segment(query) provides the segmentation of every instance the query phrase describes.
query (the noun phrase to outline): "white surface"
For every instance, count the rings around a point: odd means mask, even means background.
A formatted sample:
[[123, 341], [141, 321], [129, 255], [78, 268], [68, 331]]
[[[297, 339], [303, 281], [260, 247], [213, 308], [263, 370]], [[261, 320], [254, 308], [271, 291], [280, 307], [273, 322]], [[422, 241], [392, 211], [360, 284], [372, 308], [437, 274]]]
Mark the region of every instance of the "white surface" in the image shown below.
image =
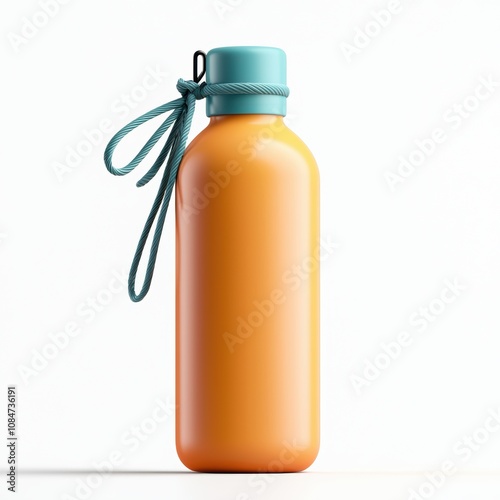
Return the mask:
[[[21, 467], [34, 469], [88, 469], [117, 450], [124, 458], [115, 470], [183, 470], [175, 452], [173, 418], [151, 425], [157, 398], [173, 401], [174, 393], [174, 305], [173, 212], [168, 217], [152, 290], [144, 302], [134, 306], [113, 276], [127, 270], [157, 185], [137, 190], [134, 184], [140, 173], [119, 179], [108, 174], [102, 163], [103, 148], [113, 132], [139, 114], [176, 97], [175, 83], [178, 77], [191, 78], [191, 53], [225, 45], [252, 44], [281, 46], [288, 53], [290, 97], [288, 101], [290, 126], [308, 143], [320, 166], [322, 186], [322, 233], [340, 245], [322, 267], [322, 441], [320, 454], [311, 471], [421, 471], [437, 469], [446, 459], [469, 471], [500, 470], [500, 432], [482, 430], [490, 412], [500, 408], [499, 318], [500, 242], [500, 86], [489, 93], [479, 87], [478, 109], [459, 120], [454, 104], [476, 105], [473, 97], [482, 79], [500, 80], [500, 3], [492, 0], [403, 0], [397, 9], [392, 2], [232, 0], [234, 6], [219, 16], [213, 0], [72, 2], [60, 7], [56, 15], [16, 52], [7, 38], [42, 9], [36, 1], [6, 3], [1, 20], [3, 76], [0, 86], [4, 144], [0, 151], [0, 272], [1, 394], [11, 382], [18, 386]], [[219, 499], [208, 475], [113, 476], [102, 491], [150, 493], [153, 499], [174, 489]], [[376, 476], [360, 483], [352, 477], [301, 475], [279, 479], [291, 499], [314, 489], [314, 498], [378, 496]], [[30, 366], [34, 350], [41, 351], [51, 342], [49, 335], [72, 327], [73, 321], [81, 332], [26, 384], [19, 373], [19, 365]], [[382, 352], [380, 344], [395, 340], [405, 330], [408, 334], [399, 356], [357, 395], [351, 377], [362, 374], [366, 359], [373, 361]], [[414, 141], [434, 137], [441, 141], [427, 159], [392, 192], [384, 176], [416, 148]], [[107, 131], [85, 159], [59, 181], [52, 167], [83, 140], [85, 131], [104, 125]], [[372, 12], [392, 8], [391, 20], [348, 62], [342, 48], [353, 41], [357, 29], [376, 29]], [[46, 491], [48, 499], [70, 487], [72, 476], [20, 476], [24, 492]], [[418, 319], [419, 310], [439, 298], [447, 279], [466, 286], [450, 304], [433, 302], [439, 313], [433, 321]], [[403, 498], [411, 481], [390, 480], [385, 498]], [[117, 158], [124, 161], [147, 136], [146, 130], [124, 145]], [[236, 498], [242, 479], [230, 475], [223, 498]], [[191, 137], [205, 126], [204, 103], [198, 103]], [[111, 302], [93, 315], [85, 301], [97, 297]], [[137, 443], [127, 434], [142, 424], [152, 431]], [[445, 498], [469, 498], [456, 481]], [[483, 498], [497, 498], [500, 493], [485, 486]], [[463, 444], [468, 434], [485, 444]], [[131, 92], [141, 103], [125, 101]]]
[[[100, 480], [85, 473], [30, 474], [21, 476], [22, 488], [19, 493], [19, 499], [26, 500], [37, 498], [57, 498], [63, 500], [82, 498], [87, 494], [91, 498], [104, 498], [108, 500], [124, 500], [142, 498], [153, 500], [169, 498], [202, 498], [208, 500], [251, 500], [255, 499], [266, 500], [282, 499], [299, 500], [307, 499], [324, 500], [339, 498], [346, 500], [356, 500], [368, 498], [375, 500], [394, 500], [410, 498], [414, 491], [422, 482], [422, 476], [405, 474], [306, 473], [279, 475], [268, 475], [264, 477], [256, 477], [251, 475], [233, 474], [158, 473], [116, 473], [105, 476]], [[461, 475], [448, 480], [438, 487], [429, 486], [422, 492], [436, 499], [452, 499], [467, 500], [474, 497], [483, 500], [497, 500], [500, 495], [500, 479], [491, 475]], [[85, 486], [88, 481], [91, 487]]]

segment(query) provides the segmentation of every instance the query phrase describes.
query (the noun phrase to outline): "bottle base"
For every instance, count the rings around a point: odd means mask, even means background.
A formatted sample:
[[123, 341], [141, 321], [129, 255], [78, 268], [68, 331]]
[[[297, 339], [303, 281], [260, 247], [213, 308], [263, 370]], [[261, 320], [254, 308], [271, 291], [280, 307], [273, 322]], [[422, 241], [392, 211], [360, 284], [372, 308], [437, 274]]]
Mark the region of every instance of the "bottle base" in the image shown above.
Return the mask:
[[318, 447], [308, 447], [298, 446], [294, 440], [290, 442], [284, 441], [282, 446], [278, 452], [272, 452], [259, 455], [229, 453], [224, 455], [213, 451], [203, 450], [184, 450], [178, 446], [177, 453], [182, 463], [193, 472], [212, 473], [295, 473], [304, 471], [312, 465], [318, 455]]

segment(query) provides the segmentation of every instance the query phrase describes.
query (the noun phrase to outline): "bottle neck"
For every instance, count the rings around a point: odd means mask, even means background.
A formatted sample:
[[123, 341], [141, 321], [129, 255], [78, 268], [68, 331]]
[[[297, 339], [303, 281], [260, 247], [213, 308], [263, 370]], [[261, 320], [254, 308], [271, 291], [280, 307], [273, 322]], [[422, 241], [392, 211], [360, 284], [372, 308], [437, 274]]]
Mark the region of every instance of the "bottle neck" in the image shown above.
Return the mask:
[[234, 114], [259, 114], [286, 115], [286, 97], [279, 95], [253, 94], [233, 94], [229, 95], [209, 95], [206, 99], [206, 110], [207, 116], [212, 116]]
[[285, 126], [283, 116], [270, 114], [229, 114], [227, 115], [218, 115], [210, 117], [210, 125], [214, 125], [224, 123], [243, 123], [281, 128]]

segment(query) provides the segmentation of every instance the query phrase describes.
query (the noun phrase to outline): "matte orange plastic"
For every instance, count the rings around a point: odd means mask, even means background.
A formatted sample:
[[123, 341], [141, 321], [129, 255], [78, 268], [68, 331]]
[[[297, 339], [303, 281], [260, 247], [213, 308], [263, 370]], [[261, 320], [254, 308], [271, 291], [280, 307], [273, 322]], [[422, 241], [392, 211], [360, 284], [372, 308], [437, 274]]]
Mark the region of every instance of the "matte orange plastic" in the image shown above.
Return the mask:
[[312, 464], [318, 452], [319, 439], [319, 176], [315, 160], [306, 146], [284, 123], [282, 117], [270, 115], [212, 116], [209, 125], [188, 146], [178, 173], [176, 193], [177, 286], [176, 371], [176, 442], [179, 458], [189, 468], [197, 471], [272, 472], [290, 472], [303, 470]]

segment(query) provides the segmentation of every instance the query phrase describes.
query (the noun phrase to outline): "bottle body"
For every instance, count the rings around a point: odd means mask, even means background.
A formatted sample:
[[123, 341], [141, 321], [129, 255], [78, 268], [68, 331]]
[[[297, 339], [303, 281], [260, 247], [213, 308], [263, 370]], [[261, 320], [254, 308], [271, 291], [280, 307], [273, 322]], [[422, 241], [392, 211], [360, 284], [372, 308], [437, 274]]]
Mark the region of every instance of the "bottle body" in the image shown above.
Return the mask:
[[282, 116], [249, 114], [212, 117], [209, 126], [196, 137], [187, 149], [179, 169], [176, 191], [176, 442], [180, 460], [191, 470], [230, 472], [292, 472], [305, 469], [314, 461], [319, 447], [319, 175], [313, 156], [299, 138], [285, 126]]

